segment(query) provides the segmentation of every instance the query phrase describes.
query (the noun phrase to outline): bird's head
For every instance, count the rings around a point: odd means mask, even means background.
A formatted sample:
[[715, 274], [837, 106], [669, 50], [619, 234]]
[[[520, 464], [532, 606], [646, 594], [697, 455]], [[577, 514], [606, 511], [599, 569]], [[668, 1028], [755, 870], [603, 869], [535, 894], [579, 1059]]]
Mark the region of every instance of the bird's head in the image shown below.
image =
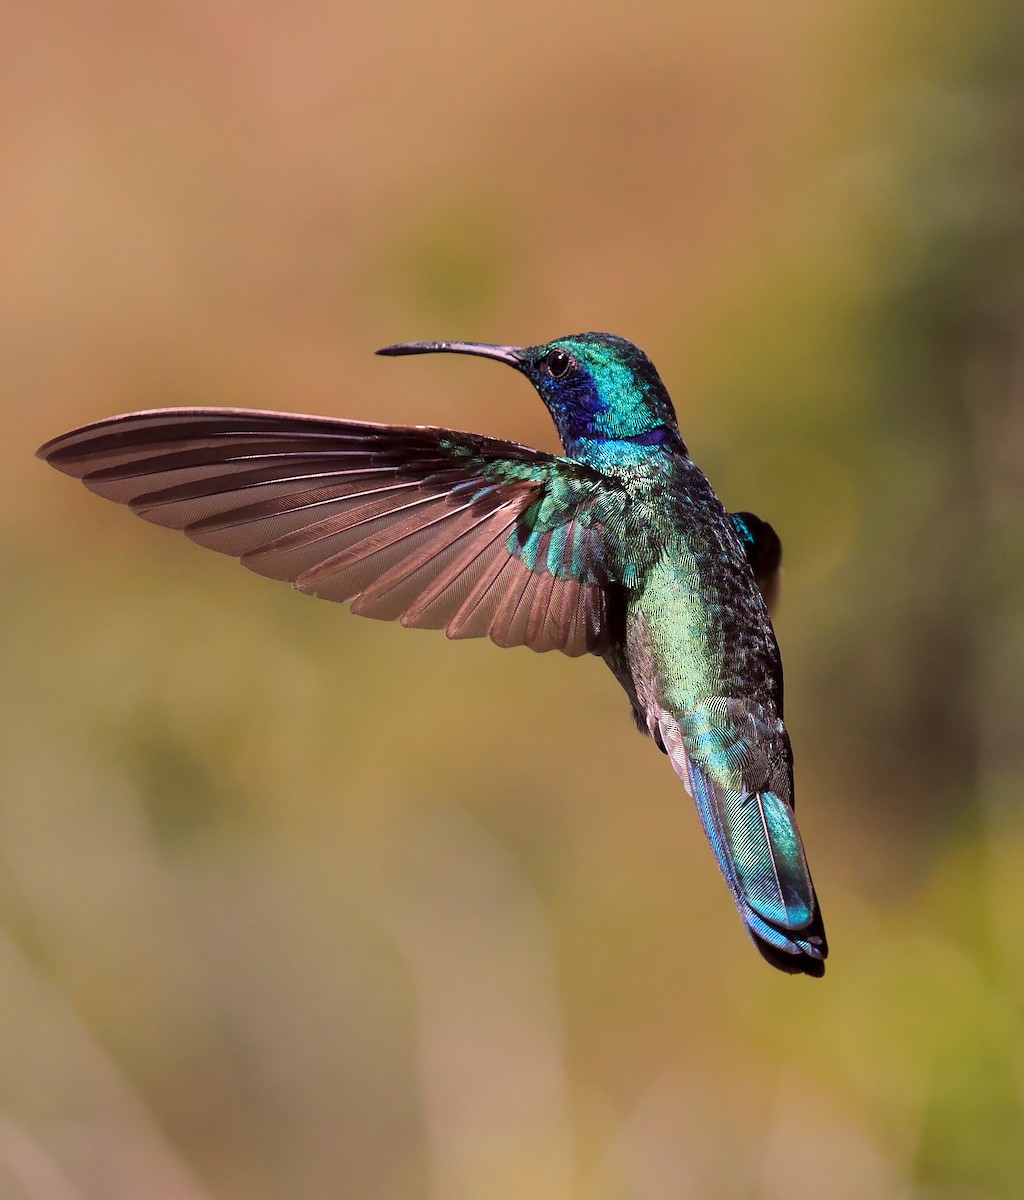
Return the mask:
[[527, 347], [501, 346], [462, 342], [420, 342], [395, 345], [377, 351], [384, 356], [439, 352], [464, 353], [492, 358], [510, 364], [529, 378], [551, 413], [563, 444], [570, 453], [574, 445], [588, 441], [626, 441], [649, 446], [664, 444], [683, 449], [671, 400], [651, 361], [637, 346], [619, 336], [603, 333], [586, 333], [563, 337], [542, 345]]

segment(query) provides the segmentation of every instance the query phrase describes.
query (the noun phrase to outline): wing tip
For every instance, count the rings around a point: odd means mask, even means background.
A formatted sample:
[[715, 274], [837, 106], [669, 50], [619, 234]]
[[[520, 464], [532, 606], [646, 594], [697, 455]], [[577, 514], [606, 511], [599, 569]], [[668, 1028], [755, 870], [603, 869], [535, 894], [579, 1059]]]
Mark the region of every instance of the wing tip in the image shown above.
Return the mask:
[[73, 444], [72, 439], [82, 430], [75, 430], [55, 437], [46, 441], [35, 450], [35, 457], [59, 470], [66, 471], [65, 467], [61, 464], [60, 459]]

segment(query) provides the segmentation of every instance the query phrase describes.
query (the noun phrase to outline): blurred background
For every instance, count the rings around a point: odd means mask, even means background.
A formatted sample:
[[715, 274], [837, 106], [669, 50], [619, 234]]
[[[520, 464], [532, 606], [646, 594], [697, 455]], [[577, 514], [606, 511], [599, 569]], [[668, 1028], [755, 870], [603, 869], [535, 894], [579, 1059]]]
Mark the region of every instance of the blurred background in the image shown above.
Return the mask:
[[[48, 0], [7, 10], [0, 50], [0, 351], [4, 431], [0, 537], [0, 1195], [6, 1200], [562, 1200], [983, 1199], [1024, 1195], [1024, 705], [1024, 27], [1013, 0], [662, 3], [338, 4], [322, 0], [137, 4]], [[660, 754], [632, 730], [627, 701], [601, 663], [509, 651], [349, 617], [137, 520], [33, 460], [35, 446], [72, 426], [136, 408], [178, 404], [237, 405], [466, 428], [556, 448], [547, 413], [523, 380], [482, 360], [375, 360], [375, 347], [403, 339], [453, 337], [526, 344], [589, 328], [625, 334], [651, 353], [675, 398], [685, 438], [726, 504], [768, 517], [787, 547], [780, 634], [801, 817], [833, 948], [826, 979], [787, 978], [767, 968], [747, 941], [683, 790]]]

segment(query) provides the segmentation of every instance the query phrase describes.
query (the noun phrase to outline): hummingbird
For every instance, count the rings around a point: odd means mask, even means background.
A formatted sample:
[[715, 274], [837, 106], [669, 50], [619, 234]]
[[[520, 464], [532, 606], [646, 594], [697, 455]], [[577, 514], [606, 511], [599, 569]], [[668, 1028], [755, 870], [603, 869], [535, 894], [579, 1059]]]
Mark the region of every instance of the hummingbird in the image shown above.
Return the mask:
[[827, 950], [823, 922], [794, 814], [793, 754], [784, 721], [782, 662], [769, 611], [777, 595], [782, 545], [772, 526], [749, 512], [728, 513], [689, 454], [668, 392], [648, 356], [631, 342], [608, 333], [583, 333], [528, 347], [453, 341], [408, 342], [379, 349], [382, 356], [448, 353], [484, 356], [525, 374], [548, 409], [565, 452], [558, 456], [506, 440], [430, 426], [405, 427], [267, 411], [221, 408], [172, 408], [135, 412], [90, 424], [47, 442], [37, 453], [51, 465], [152, 523], [177, 529], [202, 546], [239, 558], [247, 568], [320, 598], [348, 604], [353, 614], [444, 631], [449, 638], [490, 637], [498, 646], [602, 656], [629, 699], [636, 724], [667, 756], [697, 808], [703, 829], [750, 937], [767, 962], [789, 974], [823, 975]]

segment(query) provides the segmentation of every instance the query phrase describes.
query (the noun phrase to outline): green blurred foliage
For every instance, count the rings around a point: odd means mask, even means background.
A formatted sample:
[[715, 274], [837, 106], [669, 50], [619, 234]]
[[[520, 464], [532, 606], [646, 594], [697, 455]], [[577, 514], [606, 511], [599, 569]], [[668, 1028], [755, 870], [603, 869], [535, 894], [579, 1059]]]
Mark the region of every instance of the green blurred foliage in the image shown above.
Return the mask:
[[[0, 1195], [18, 1200], [161, 1197], [680, 1200], [687, 1198], [1001, 1200], [1024, 1190], [1024, 740], [1021, 735], [1024, 664], [1024, 28], [1012, 3], [701, 5], [338, 6], [322, 3], [140, 7], [102, 3], [21, 6], [0, 46], [0, 123], [5, 201], [0, 220], [0, 340], [5, 428], [0, 607]], [[523, 344], [590, 327], [620, 332], [646, 346], [674, 392], [685, 437], [727, 504], [769, 517], [786, 543], [781, 638], [803, 826], [834, 950], [824, 982], [783, 978], [762, 965], [743, 935], [682, 790], [658, 754], [631, 731], [626, 702], [603, 667], [357, 621], [103, 505], [31, 459], [35, 445], [79, 422], [161, 403], [235, 404], [470, 428], [554, 448], [548, 416], [521, 380], [484, 362], [374, 360], [372, 348], [401, 339], [457, 336]]]

